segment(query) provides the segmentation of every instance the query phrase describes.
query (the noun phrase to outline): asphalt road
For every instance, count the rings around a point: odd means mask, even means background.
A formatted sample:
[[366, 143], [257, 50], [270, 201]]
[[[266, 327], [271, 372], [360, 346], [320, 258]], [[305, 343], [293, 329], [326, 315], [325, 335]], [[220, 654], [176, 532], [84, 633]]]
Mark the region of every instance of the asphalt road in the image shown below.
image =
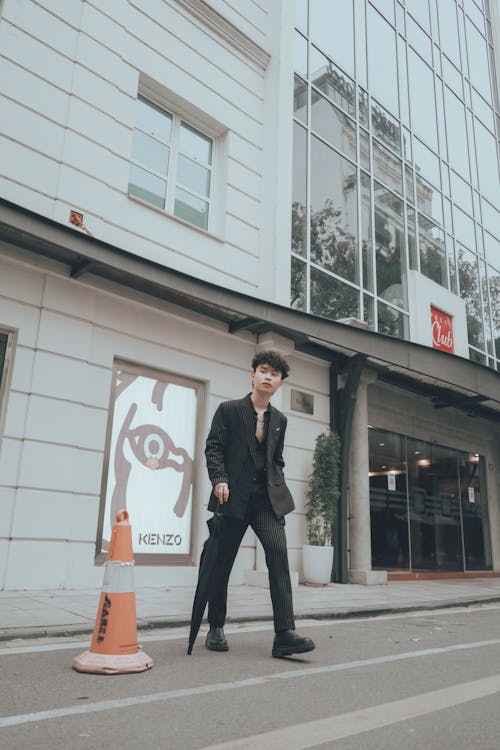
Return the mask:
[[15, 641], [0, 644], [0, 747], [8, 749], [73, 750], [101, 748], [191, 750], [210, 747], [252, 750], [300, 750], [311, 747], [350, 750], [498, 750], [500, 746], [500, 604], [361, 619], [299, 622], [298, 630], [316, 640], [317, 650], [300, 658], [271, 659], [272, 625], [252, 624], [226, 628], [231, 651], [218, 654], [206, 651], [201, 635], [191, 657], [186, 656], [186, 629], [157, 631], [139, 635], [143, 649], [155, 660], [153, 670], [137, 675], [101, 676], [76, 673], [71, 667], [72, 658], [88, 647], [88, 642], [74, 639]]

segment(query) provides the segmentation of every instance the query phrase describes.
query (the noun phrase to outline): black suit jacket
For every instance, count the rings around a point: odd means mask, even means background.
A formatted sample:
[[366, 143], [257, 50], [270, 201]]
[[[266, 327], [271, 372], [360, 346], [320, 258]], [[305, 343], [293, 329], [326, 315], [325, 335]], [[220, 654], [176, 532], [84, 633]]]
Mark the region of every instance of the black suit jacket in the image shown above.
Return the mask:
[[[228, 501], [222, 505], [223, 515], [244, 519], [248, 502], [252, 490], [256, 464], [255, 425], [254, 408], [249, 394], [242, 399], [224, 402], [216, 409], [206, 444], [205, 452], [208, 472], [213, 487], [220, 482], [227, 482], [230, 492]], [[275, 515], [280, 518], [295, 509], [293, 498], [286, 484], [283, 473], [284, 463], [282, 454], [287, 421], [285, 416], [277, 409], [270, 404], [270, 410], [267, 439], [267, 477], [269, 498]], [[219, 501], [212, 492], [209, 501], [208, 510], [215, 512]]]

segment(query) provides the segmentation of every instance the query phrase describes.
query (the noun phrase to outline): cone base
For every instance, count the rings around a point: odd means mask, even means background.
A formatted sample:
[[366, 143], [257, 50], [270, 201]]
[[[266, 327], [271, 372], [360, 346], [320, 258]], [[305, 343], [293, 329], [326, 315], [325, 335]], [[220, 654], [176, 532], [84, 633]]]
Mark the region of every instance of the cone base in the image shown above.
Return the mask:
[[74, 669], [80, 672], [99, 674], [116, 674], [142, 672], [152, 668], [154, 662], [150, 657], [140, 650], [133, 654], [97, 654], [87, 650], [74, 659], [72, 665]]

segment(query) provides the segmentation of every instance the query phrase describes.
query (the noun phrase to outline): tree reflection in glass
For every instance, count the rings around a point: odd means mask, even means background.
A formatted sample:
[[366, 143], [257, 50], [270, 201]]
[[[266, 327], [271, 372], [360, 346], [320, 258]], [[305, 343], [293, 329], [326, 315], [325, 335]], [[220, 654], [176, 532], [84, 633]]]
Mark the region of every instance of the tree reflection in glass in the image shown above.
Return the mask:
[[357, 198], [356, 169], [352, 164], [314, 137], [312, 137], [311, 148], [311, 205], [310, 238], [311, 261], [349, 281], [357, 282], [359, 277], [357, 249]]
[[406, 252], [403, 210], [403, 202], [389, 191], [384, 189], [381, 185], [375, 183], [375, 237], [377, 288], [378, 296], [392, 304], [407, 310], [406, 277], [405, 273], [406, 265]]
[[460, 290], [460, 294], [466, 305], [467, 325], [469, 344], [478, 348], [484, 351], [484, 336], [481, 303], [479, 272], [477, 258], [474, 253], [460, 246], [458, 248], [458, 266]]

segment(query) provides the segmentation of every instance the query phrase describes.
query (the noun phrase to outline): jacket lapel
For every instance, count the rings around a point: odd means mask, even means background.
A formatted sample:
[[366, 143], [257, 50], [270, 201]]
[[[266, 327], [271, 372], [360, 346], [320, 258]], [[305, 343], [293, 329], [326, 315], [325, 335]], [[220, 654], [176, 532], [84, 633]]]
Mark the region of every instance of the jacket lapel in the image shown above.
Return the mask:
[[255, 426], [253, 412], [253, 407], [251, 402], [250, 395], [249, 395], [240, 401], [240, 413], [245, 435], [253, 461], [255, 464], [257, 460], [255, 440]]
[[274, 407], [270, 406], [270, 411], [267, 440], [267, 450], [268, 466], [271, 465], [277, 440], [280, 435], [280, 420], [278, 411]]

